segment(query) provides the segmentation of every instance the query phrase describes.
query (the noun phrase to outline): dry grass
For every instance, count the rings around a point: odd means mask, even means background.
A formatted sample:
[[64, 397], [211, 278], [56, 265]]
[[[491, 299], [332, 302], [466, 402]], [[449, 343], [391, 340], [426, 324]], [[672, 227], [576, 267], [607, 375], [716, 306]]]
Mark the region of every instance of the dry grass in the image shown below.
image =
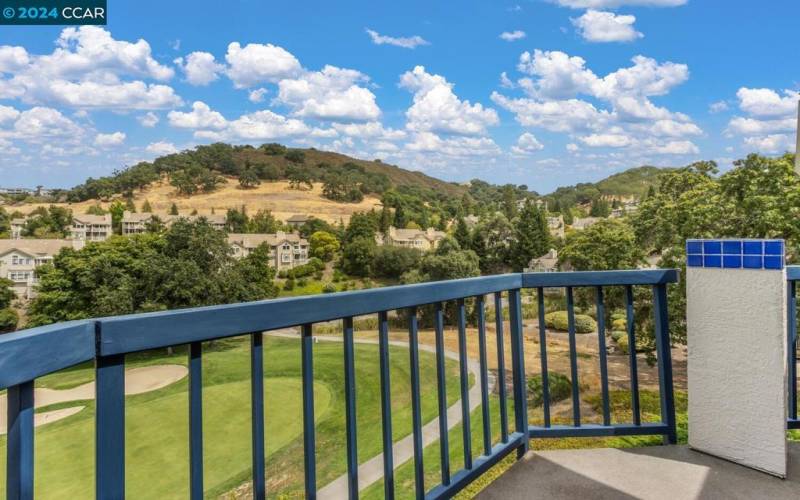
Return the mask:
[[[270, 209], [278, 219], [283, 220], [295, 214], [310, 214], [334, 224], [342, 220], [347, 223], [351, 215], [356, 212], [366, 211], [380, 206], [380, 200], [373, 196], [366, 196], [361, 203], [340, 203], [322, 197], [322, 184], [315, 184], [312, 190], [300, 190], [290, 189], [287, 181], [265, 182], [253, 189], [240, 189], [236, 180], [228, 177], [226, 184], [222, 185], [215, 192], [195, 195], [190, 197], [177, 195], [174, 188], [164, 181], [153, 184], [148, 190], [135, 193], [134, 201], [138, 209], [147, 199], [155, 212], [167, 212], [174, 202], [182, 214], [190, 214], [194, 209], [200, 214], [210, 214], [213, 208], [216, 213], [223, 213], [229, 208], [239, 208], [244, 205], [250, 215], [261, 209]], [[83, 202], [54, 204], [70, 208], [75, 214], [82, 214], [91, 206], [98, 204], [95, 199]], [[23, 204], [8, 208], [12, 211], [19, 211], [26, 214], [41, 206], [48, 207], [47, 202], [37, 204]], [[98, 203], [106, 208], [113, 200]]]

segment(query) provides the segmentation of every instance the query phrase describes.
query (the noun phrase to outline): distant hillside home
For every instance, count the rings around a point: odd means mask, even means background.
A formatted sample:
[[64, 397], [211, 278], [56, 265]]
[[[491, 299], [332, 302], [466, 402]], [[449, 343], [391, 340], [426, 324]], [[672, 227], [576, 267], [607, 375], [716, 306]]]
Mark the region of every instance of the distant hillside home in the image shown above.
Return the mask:
[[21, 298], [29, 299], [35, 295], [35, 286], [38, 282], [35, 269], [44, 264], [52, 262], [54, 256], [63, 248], [81, 248], [85, 240], [47, 239], [19, 239], [17, 240], [0, 240], [0, 278], [7, 278], [13, 282], [12, 290]]
[[278, 270], [290, 269], [294, 267], [308, 263], [309, 259], [309, 248], [308, 241], [293, 233], [286, 233], [280, 231], [274, 234], [260, 234], [232, 233], [228, 234], [228, 241], [233, 250], [233, 257], [242, 258], [247, 256], [256, 248], [263, 243], [268, 244], [270, 249], [271, 266]]
[[469, 215], [463, 218], [468, 228], [472, 229], [472, 228], [476, 227], [480, 220], [478, 216], [474, 215]]
[[386, 245], [420, 249], [421, 250], [430, 250], [435, 249], [446, 236], [445, 232], [436, 230], [430, 227], [425, 230], [419, 229], [400, 229], [390, 226], [385, 235], [377, 234], [375, 239], [379, 245]]
[[71, 228], [71, 239], [83, 241], [104, 241], [110, 237], [113, 233], [112, 228], [112, 218], [111, 214], [99, 215], [81, 214], [83, 215], [73, 215], [73, 220]]
[[299, 228], [314, 217], [304, 214], [296, 214], [289, 217], [286, 221], [287, 224], [293, 228]]
[[526, 272], [554, 272], [558, 271], [558, 253], [556, 249], [550, 249], [547, 253], [537, 258], [532, 259], [524, 270]]
[[11, 228], [11, 239], [17, 239], [21, 238], [23, 229], [27, 219], [21, 218], [16, 218], [11, 220], [10, 224]]
[[574, 219], [573, 224], [570, 226], [575, 230], [583, 230], [593, 225], [602, 220], [600, 217], [587, 217], [583, 218], [578, 218]]
[[550, 234], [555, 237], [564, 238], [565, 230], [563, 215], [556, 216], [547, 216], [547, 222]]
[[144, 213], [133, 213], [125, 210], [122, 220], [122, 234], [127, 235], [145, 233], [155, 214], [167, 228], [175, 222], [179, 220], [185, 220], [189, 222], [194, 222], [202, 218], [206, 220], [213, 228], [220, 230], [225, 230], [227, 221], [226, 215], [222, 214], [196, 215], [175, 215]]

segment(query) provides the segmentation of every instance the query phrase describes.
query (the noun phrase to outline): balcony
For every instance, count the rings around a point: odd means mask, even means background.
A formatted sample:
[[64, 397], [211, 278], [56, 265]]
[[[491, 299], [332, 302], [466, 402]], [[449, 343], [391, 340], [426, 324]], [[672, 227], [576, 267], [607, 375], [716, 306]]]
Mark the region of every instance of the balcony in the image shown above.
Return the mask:
[[[676, 418], [675, 367], [685, 370], [684, 360], [674, 360], [669, 338], [668, 289], [679, 281], [677, 270], [637, 270], [629, 271], [514, 274], [70, 322], [0, 336], [0, 389], [7, 389], [6, 488], [8, 498], [33, 498], [37, 474], [51, 473], [34, 455], [36, 435], [47, 427], [35, 427], [35, 380], [71, 367], [94, 363], [93, 463], [94, 494], [101, 500], [141, 496], [205, 498], [209, 490], [220, 442], [228, 453], [245, 434], [248, 477], [241, 477], [233, 496], [263, 498], [280, 493], [311, 498], [382, 497], [450, 498], [486, 474], [495, 465], [519, 459], [479, 495], [484, 498], [755, 498], [798, 498], [800, 450], [791, 447], [791, 465], [785, 481], [677, 446], [681, 429]], [[136, 466], [164, 459], [159, 453], [136, 455], [143, 443], [131, 440], [131, 397], [126, 386], [126, 365], [146, 351], [185, 347], [188, 378], [181, 390], [186, 403], [180, 440], [186, 451], [175, 465], [186, 474], [179, 491], [156, 491], [157, 483], [132, 485]], [[284, 450], [298, 459], [297, 485], [280, 484], [276, 478], [290, 472], [275, 465], [271, 415], [289, 411], [292, 400], [281, 400], [287, 409], [275, 409], [266, 382], [275, 364], [270, 349], [298, 342], [297, 355], [298, 422], [297, 444], [284, 443]], [[588, 301], [602, 333], [612, 303], [624, 309], [628, 346], [637, 345], [636, 314], [644, 310], [650, 316], [655, 353], [652, 367], [632, 348], [627, 355], [609, 355], [606, 335], [578, 335], [575, 310]], [[214, 376], [221, 362], [208, 362], [228, 340], [245, 338], [246, 404], [219, 408], [233, 400], [226, 391], [210, 394], [203, 377]], [[334, 358], [338, 363], [342, 406], [341, 452], [333, 447], [331, 423], [320, 424], [320, 366]], [[800, 279], [800, 268], [788, 268], [789, 342], [789, 414], [785, 426], [797, 429], [796, 281]], [[655, 440], [667, 445], [626, 450], [605, 449], [531, 451], [556, 438], [588, 439], [623, 438], [651, 445]], [[546, 289], [561, 289], [567, 313], [567, 330], [554, 345], [545, 326]], [[551, 404], [549, 374], [561, 365], [569, 375], [566, 400]], [[221, 436], [211, 430], [212, 412], [245, 420], [246, 426]], [[374, 355], [375, 407], [365, 408], [368, 377], [361, 366]], [[538, 405], [530, 404], [528, 379], [540, 376], [542, 394]], [[365, 316], [375, 321], [374, 335], [358, 335], [354, 323]], [[167, 424], [165, 414], [147, 420], [152, 434]], [[340, 334], [317, 334], [318, 329], [338, 325]], [[374, 411], [373, 427], [363, 424], [364, 411]], [[596, 380], [584, 380], [588, 365], [596, 366]], [[408, 409], [396, 403], [399, 396], [408, 397]], [[630, 411], [617, 411], [620, 399]], [[341, 453], [341, 466], [329, 455]]]

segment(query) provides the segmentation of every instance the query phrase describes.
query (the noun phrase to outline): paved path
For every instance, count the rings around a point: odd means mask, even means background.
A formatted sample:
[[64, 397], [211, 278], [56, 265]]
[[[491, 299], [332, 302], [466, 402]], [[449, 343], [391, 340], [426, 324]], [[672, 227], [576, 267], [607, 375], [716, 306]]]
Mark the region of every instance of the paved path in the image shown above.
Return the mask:
[[[358, 470], [360, 492], [383, 477], [383, 452], [360, 464]], [[317, 497], [321, 500], [347, 498], [348, 492], [347, 475], [344, 474], [317, 491]], [[413, 433], [393, 444], [393, 461], [395, 469], [413, 458]], [[468, 393], [470, 412], [478, 407], [481, 403], [480, 366], [478, 362], [468, 358], [468, 368], [474, 377], [474, 384]], [[427, 446], [439, 440], [439, 420], [438, 416], [422, 427], [423, 446]], [[461, 403], [460, 399], [448, 408], [447, 415], [448, 430], [453, 428], [462, 421]], [[299, 334], [291, 330], [269, 332], [267, 335], [290, 338], [298, 338]], [[316, 340], [323, 341], [342, 342], [343, 338], [339, 336], [315, 336]], [[377, 345], [379, 341], [370, 339], [354, 339], [355, 343]], [[435, 347], [419, 344], [419, 350], [428, 352], [435, 353]], [[450, 359], [459, 360], [458, 354], [454, 352], [445, 350], [445, 356]], [[408, 348], [408, 342], [390, 341], [389, 345]], [[493, 390], [494, 382], [490, 375], [489, 384], [489, 390]]]

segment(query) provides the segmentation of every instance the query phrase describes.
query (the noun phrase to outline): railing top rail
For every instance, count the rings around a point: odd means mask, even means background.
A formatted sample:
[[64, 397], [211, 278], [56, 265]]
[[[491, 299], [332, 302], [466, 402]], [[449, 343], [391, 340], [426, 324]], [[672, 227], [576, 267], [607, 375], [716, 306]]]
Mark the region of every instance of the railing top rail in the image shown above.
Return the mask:
[[587, 286], [650, 285], [655, 285], [679, 282], [679, 273], [677, 269], [648, 269], [642, 270], [588, 271], [584, 272], [522, 273], [522, 286], [526, 288], [547, 287], [559, 287], [572, 286], [576, 287]]
[[580, 286], [653, 285], [678, 282], [678, 271], [673, 269], [539, 273], [520, 273], [416, 284], [320, 295], [287, 298], [103, 318], [63, 323], [25, 330], [0, 336], [0, 390], [94, 358], [96, 354], [103, 355], [123, 354], [146, 350], [327, 321], [397, 309], [521, 288]]
[[0, 389], [4, 389], [77, 364], [94, 359], [96, 351], [95, 330], [96, 321], [92, 320], [83, 320], [56, 324], [0, 335]]
[[792, 281], [800, 281], [800, 266], [796, 265], [791, 266], [786, 266], [787, 280]]

